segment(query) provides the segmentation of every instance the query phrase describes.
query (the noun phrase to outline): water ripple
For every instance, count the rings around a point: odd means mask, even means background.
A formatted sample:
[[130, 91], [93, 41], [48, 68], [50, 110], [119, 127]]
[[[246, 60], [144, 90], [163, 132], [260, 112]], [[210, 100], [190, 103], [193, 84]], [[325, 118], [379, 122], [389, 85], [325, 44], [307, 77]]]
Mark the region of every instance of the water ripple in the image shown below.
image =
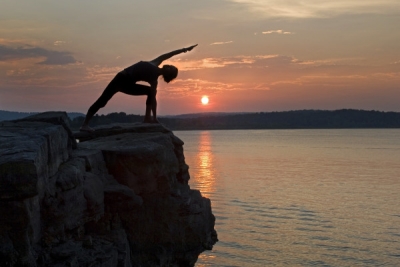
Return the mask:
[[185, 142], [185, 157], [190, 169], [190, 186], [201, 190], [202, 194], [211, 199], [213, 212], [216, 216], [216, 228], [219, 240], [212, 251], [201, 254], [197, 266], [229, 266], [252, 267], [277, 266], [367, 266], [400, 266], [400, 180], [399, 176], [400, 170], [400, 130], [355, 130], [301, 130], [197, 131], [179, 132], [178, 136]]

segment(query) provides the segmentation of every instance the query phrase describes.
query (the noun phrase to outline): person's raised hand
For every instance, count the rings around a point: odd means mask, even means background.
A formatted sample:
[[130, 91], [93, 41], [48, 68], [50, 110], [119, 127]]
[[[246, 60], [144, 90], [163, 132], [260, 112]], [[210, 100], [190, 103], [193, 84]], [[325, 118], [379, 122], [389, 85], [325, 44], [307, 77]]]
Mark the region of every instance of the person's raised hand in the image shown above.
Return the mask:
[[184, 50], [185, 54], [187, 51], [191, 51], [192, 49], [198, 45], [197, 43], [196, 45], [195, 45], [185, 48], [185, 52]]

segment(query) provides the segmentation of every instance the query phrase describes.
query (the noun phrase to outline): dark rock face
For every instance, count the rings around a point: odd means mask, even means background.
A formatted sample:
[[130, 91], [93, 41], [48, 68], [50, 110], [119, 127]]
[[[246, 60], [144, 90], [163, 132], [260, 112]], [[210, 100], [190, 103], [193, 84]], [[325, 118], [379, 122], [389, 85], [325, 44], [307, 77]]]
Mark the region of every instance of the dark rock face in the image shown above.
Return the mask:
[[0, 122], [0, 266], [193, 266], [199, 254], [205, 250], [210, 250], [218, 240], [214, 227], [215, 219], [212, 213], [210, 200], [201, 196], [199, 191], [190, 189], [188, 167], [185, 163], [183, 151], [183, 142], [162, 125], [144, 124], [114, 125], [99, 129], [94, 133], [72, 133], [69, 127], [69, 119], [64, 111], [38, 114], [19, 121]]

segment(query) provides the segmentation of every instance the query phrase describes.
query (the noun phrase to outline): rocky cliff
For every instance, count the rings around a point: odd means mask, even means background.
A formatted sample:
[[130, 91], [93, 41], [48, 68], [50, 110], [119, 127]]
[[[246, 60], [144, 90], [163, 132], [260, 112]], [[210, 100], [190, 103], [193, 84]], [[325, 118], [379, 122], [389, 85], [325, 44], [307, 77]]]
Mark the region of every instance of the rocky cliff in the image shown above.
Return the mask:
[[170, 131], [159, 124], [144, 124], [114, 125], [98, 129], [94, 134], [74, 133], [69, 129], [69, 120], [65, 112], [52, 112], [35, 115], [21, 120], [0, 123], [0, 266], [177, 266], [193, 266], [199, 254], [205, 250], [210, 250], [217, 240], [210, 200], [201, 196], [199, 191], [190, 189], [188, 167], [185, 163], [183, 151], [183, 142]]

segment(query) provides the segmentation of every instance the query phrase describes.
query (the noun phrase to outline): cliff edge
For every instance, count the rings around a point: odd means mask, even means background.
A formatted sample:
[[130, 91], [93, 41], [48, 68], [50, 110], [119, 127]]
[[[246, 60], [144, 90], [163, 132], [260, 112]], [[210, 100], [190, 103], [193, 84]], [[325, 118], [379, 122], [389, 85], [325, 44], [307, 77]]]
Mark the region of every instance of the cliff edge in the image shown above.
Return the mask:
[[70, 130], [68, 115], [64, 112], [46, 112], [19, 120], [0, 122], [0, 266], [70, 266], [124, 266], [194, 266], [199, 254], [206, 250], [210, 250], [217, 241], [217, 235], [214, 229], [215, 218], [212, 213], [210, 200], [203, 197], [199, 191], [190, 189], [188, 184], [189, 175], [183, 152], [183, 142], [170, 131], [159, 124], [116, 124], [96, 129], [95, 133], [74, 133]]

